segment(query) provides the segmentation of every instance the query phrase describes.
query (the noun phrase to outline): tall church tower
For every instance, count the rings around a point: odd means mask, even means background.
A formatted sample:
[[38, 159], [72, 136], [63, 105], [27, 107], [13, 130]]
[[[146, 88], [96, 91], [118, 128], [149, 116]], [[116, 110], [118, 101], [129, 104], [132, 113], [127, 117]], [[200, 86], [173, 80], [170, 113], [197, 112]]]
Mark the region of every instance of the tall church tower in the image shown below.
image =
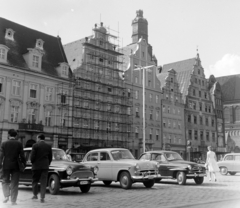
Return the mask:
[[139, 10], [136, 12], [137, 16], [135, 18], [132, 22], [132, 43], [136, 43], [142, 36], [146, 41], [148, 44], [148, 21], [144, 18], [143, 17], [143, 11], [141, 10]]

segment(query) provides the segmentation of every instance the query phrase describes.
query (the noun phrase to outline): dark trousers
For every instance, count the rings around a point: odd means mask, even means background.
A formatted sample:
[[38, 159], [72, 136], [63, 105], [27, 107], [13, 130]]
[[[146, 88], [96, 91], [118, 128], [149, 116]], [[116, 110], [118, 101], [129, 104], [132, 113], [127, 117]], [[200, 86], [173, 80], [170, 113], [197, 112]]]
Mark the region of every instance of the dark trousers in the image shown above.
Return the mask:
[[32, 185], [33, 195], [37, 195], [38, 193], [38, 184], [40, 181], [40, 190], [41, 198], [44, 199], [45, 197], [47, 183], [48, 175], [48, 170], [46, 169], [41, 169], [37, 170], [32, 170]]
[[[5, 197], [7, 197], [11, 196], [11, 200], [12, 202], [16, 202], [18, 194], [18, 190], [19, 178], [20, 174], [19, 170], [15, 169], [5, 169], [3, 170], [2, 185], [3, 193]], [[11, 182], [10, 180], [11, 177]]]

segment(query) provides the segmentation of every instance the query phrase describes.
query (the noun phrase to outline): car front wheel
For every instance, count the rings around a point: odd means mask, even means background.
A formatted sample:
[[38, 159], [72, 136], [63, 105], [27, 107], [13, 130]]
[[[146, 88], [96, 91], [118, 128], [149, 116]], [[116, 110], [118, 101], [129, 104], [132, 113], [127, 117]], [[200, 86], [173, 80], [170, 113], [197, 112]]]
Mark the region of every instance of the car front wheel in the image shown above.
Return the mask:
[[229, 172], [230, 175], [235, 175], [237, 173], [235, 172]]
[[197, 177], [195, 178], [194, 179], [195, 183], [198, 185], [202, 184], [204, 180], [204, 177]]
[[223, 175], [227, 175], [228, 173], [228, 169], [225, 167], [220, 167], [220, 173]]
[[108, 186], [113, 182], [111, 181], [103, 181], [103, 183], [107, 186]]
[[60, 184], [59, 179], [57, 175], [50, 175], [48, 182], [48, 185], [50, 194], [55, 195], [59, 192], [60, 188]]
[[80, 189], [82, 193], [86, 193], [89, 192], [90, 188], [91, 188], [91, 184], [87, 184], [89, 185], [82, 185], [81, 184]]
[[186, 183], [186, 173], [185, 172], [179, 171], [177, 174], [177, 181], [179, 185], [185, 185]]
[[132, 181], [129, 173], [125, 171], [121, 173], [120, 178], [120, 184], [122, 188], [126, 189], [130, 189], [132, 185]]
[[152, 187], [154, 184], [155, 183], [154, 180], [151, 180], [143, 182], [144, 186], [147, 188], [152, 188]]

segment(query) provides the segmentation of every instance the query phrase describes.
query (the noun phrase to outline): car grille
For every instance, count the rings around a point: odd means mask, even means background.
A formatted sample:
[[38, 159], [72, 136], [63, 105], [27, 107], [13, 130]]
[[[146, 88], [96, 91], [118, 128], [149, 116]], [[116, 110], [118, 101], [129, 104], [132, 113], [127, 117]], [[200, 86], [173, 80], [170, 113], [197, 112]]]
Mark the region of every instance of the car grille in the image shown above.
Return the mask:
[[85, 178], [94, 177], [93, 172], [91, 171], [77, 171], [73, 173], [72, 172], [71, 178]]
[[205, 171], [206, 171], [204, 167], [198, 166], [193, 166], [191, 170], [190, 171], [190, 172], [195, 173], [205, 173]]
[[144, 176], [153, 175], [157, 174], [157, 171], [153, 170], [143, 170], [145, 171], [140, 171], [139, 174], [140, 176]]

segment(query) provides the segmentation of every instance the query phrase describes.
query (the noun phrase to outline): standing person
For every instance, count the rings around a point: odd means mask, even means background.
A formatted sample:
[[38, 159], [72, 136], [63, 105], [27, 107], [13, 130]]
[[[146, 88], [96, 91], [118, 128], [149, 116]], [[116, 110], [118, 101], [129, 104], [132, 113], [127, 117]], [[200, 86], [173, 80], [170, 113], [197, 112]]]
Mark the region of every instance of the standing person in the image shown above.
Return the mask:
[[219, 170], [219, 168], [217, 164], [217, 161], [215, 153], [212, 151], [211, 150], [211, 146], [208, 146], [207, 159], [207, 163], [209, 175], [209, 181], [211, 181], [213, 175], [213, 179], [216, 183], [217, 179], [216, 176], [216, 172], [220, 171]]
[[41, 200], [39, 200], [43, 203], [44, 201], [46, 190], [48, 176], [48, 172], [49, 166], [52, 160], [52, 150], [50, 145], [46, 143], [45, 142], [45, 135], [41, 134], [37, 136], [37, 143], [33, 145], [32, 149], [31, 158], [30, 157], [32, 164], [32, 183], [33, 195], [32, 199], [38, 199], [38, 184], [40, 180], [41, 191], [40, 189]]
[[11, 197], [11, 201], [12, 205], [16, 205], [17, 203], [16, 202], [18, 194], [18, 188], [20, 172], [18, 164], [18, 159], [21, 158], [21, 161], [25, 164], [27, 163], [26, 162], [23, 151], [23, 147], [21, 143], [22, 142], [17, 141], [16, 136], [17, 138], [17, 131], [11, 128], [8, 132], [8, 140], [3, 142], [2, 143], [0, 149], [0, 168], [2, 168], [3, 175], [2, 176], [2, 185], [4, 197], [3, 203], [7, 203], [9, 201], [9, 197]]

